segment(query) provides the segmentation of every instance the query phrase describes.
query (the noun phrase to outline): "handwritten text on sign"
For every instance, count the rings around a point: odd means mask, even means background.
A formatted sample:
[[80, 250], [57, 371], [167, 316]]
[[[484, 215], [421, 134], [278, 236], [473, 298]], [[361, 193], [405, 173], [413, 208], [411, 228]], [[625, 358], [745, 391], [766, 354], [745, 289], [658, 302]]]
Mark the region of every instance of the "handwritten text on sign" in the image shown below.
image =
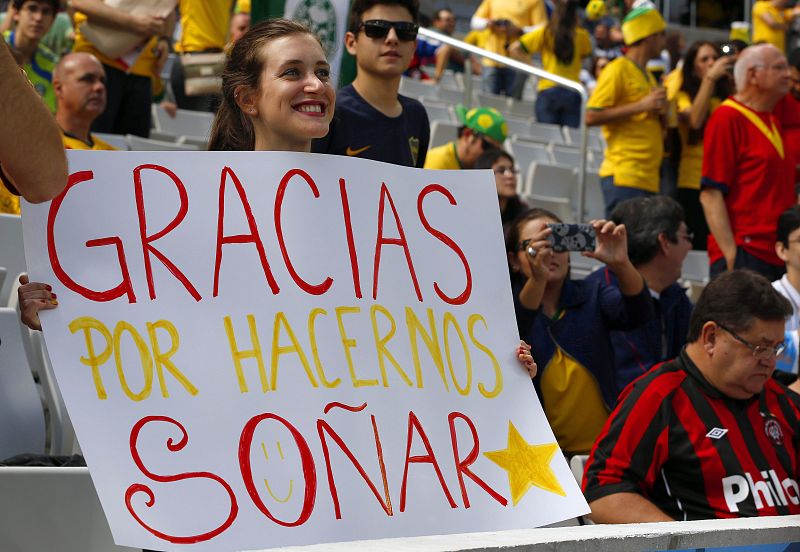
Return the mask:
[[584, 513], [587, 506], [558, 450], [527, 375], [514, 358], [517, 339], [495, 189], [488, 171], [422, 171], [361, 160], [291, 153], [125, 153], [71, 152], [68, 190], [48, 205], [25, 205], [25, 240], [32, 279], [52, 284], [60, 306], [42, 315], [46, 339], [57, 377], [115, 539], [119, 544], [160, 549], [229, 550], [321, 542], [532, 527]]

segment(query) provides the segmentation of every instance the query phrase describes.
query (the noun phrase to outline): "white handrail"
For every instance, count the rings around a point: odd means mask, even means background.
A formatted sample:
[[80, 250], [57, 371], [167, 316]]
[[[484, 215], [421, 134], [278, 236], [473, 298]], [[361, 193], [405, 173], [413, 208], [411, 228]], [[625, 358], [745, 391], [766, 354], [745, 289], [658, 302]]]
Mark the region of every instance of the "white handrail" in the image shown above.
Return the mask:
[[579, 146], [580, 158], [578, 174], [578, 203], [577, 208], [579, 221], [584, 217], [585, 195], [586, 153], [588, 141], [587, 129], [585, 121], [585, 115], [588, 93], [582, 84], [525, 63], [497, 54], [427, 28], [419, 28], [419, 34], [462, 50], [494, 61], [516, 70], [552, 81], [563, 87], [576, 91], [581, 96], [580, 115], [580, 142]]

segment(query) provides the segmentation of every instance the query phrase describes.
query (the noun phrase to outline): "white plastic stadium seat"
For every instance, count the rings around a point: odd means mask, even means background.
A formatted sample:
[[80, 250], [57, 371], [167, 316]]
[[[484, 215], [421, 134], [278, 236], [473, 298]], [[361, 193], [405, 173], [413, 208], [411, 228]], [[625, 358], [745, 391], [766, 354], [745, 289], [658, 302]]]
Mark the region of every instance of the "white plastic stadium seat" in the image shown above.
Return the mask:
[[17, 310], [8, 308], [0, 308], [0, 421], [0, 460], [23, 453], [36, 453], [41, 454], [45, 452], [45, 420], [42, 402], [32, 373], [29, 366], [22, 339], [22, 331]]
[[454, 122], [454, 116], [451, 112], [450, 107], [446, 104], [442, 102], [425, 98], [424, 97], [422, 102], [430, 122], [435, 121]]
[[540, 208], [545, 209], [551, 212], [561, 219], [565, 223], [570, 223], [574, 222], [571, 203], [569, 199], [563, 198], [544, 196], [534, 194], [530, 194], [522, 197], [531, 208]]
[[464, 91], [453, 89], [443, 87], [440, 85], [437, 89], [437, 99], [452, 106], [458, 105], [464, 103]]
[[572, 168], [549, 165], [538, 163], [533, 163], [528, 171], [524, 189], [526, 193], [549, 197], [564, 198], [571, 202], [575, 202], [577, 190], [577, 174]]
[[477, 92], [475, 95], [475, 102], [476, 106], [489, 107], [496, 109], [505, 115], [505, 114], [509, 112], [510, 105], [508, 97], [481, 92]]
[[196, 151], [199, 149], [196, 145], [186, 144], [180, 144], [173, 142], [166, 142], [144, 138], [128, 134], [126, 139], [132, 151]]
[[[511, 142], [511, 152], [520, 171], [523, 176], [527, 175], [530, 167], [534, 163], [539, 163], [552, 164], [552, 158], [546, 144], [519, 140], [515, 138]], [[525, 194], [531, 191], [524, 187]]]
[[79, 467], [1, 467], [0, 472], [0, 535], [3, 552], [55, 551], [60, 552], [136, 552], [140, 550], [115, 545], [87, 468]]
[[0, 307], [8, 306], [10, 293], [16, 277], [19, 273], [27, 272], [22, 236], [22, 228], [21, 219], [18, 215], [0, 214], [0, 266], [5, 267], [8, 275], [0, 288]]
[[543, 142], [560, 144], [564, 144], [564, 137], [560, 126], [557, 125], [535, 122], [530, 125], [530, 130], [528, 135], [539, 141]]
[[205, 137], [209, 136], [214, 116], [212, 113], [178, 109], [175, 118], [170, 117], [162, 107], [154, 104], [152, 110], [154, 126], [156, 130], [165, 132], [177, 136], [196, 136]]
[[129, 147], [124, 135], [117, 134], [99, 133], [93, 133], [93, 135], [102, 140], [106, 142], [112, 146], [118, 149], [124, 151], [128, 151]]
[[407, 77], [402, 77], [399, 90], [400, 94], [416, 99], [419, 99], [423, 97], [436, 98], [437, 94], [437, 87], [419, 80]]
[[450, 123], [442, 121], [432, 121], [431, 124], [430, 148], [436, 147], [452, 141], [456, 140], [458, 136], [458, 129], [460, 125], [454, 123]]

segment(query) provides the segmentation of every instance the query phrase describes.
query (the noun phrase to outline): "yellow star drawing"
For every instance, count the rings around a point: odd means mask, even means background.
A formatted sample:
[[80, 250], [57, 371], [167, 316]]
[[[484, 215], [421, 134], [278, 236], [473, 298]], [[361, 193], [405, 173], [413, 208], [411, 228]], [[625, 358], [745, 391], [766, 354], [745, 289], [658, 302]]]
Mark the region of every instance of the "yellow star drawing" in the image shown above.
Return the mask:
[[556, 443], [533, 445], [528, 444], [510, 420], [507, 449], [498, 450], [484, 453], [485, 456], [504, 469], [508, 471], [508, 478], [513, 502], [515, 506], [533, 485], [546, 491], [565, 496], [567, 495], [550, 467], [550, 463], [558, 448]]

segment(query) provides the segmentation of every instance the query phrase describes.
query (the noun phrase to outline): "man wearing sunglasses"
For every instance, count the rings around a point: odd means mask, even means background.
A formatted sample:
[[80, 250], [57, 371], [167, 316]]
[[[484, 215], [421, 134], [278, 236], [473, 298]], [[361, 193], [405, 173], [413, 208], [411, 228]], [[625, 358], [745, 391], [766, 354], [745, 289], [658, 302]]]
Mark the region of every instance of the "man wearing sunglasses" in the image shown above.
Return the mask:
[[417, 0], [355, 0], [352, 5], [349, 20], [349, 30], [345, 36], [345, 46], [348, 52], [356, 58], [357, 75], [352, 84], [338, 91], [334, 116], [327, 137], [313, 141], [312, 152], [353, 156], [413, 167], [423, 168], [428, 147], [430, 130], [427, 115], [421, 103], [415, 100], [398, 94], [402, 74], [408, 68], [416, 47], [419, 7]]
[[772, 378], [777, 358], [784, 350], [784, 319], [792, 313], [791, 304], [773, 288], [766, 278], [749, 270], [732, 270], [712, 280], [701, 294], [690, 320], [687, 344], [676, 359], [657, 366], [628, 387], [594, 445], [584, 477], [583, 490], [591, 508], [593, 520], [600, 523], [629, 523], [733, 517], [800, 514], [800, 396]]
[[502, 149], [507, 135], [507, 124], [502, 114], [494, 108], [479, 107], [469, 110], [462, 106], [456, 106], [456, 112], [462, 124], [458, 131], [458, 139], [430, 150], [423, 168], [445, 170], [472, 169], [480, 156], [490, 149], [495, 148]]

